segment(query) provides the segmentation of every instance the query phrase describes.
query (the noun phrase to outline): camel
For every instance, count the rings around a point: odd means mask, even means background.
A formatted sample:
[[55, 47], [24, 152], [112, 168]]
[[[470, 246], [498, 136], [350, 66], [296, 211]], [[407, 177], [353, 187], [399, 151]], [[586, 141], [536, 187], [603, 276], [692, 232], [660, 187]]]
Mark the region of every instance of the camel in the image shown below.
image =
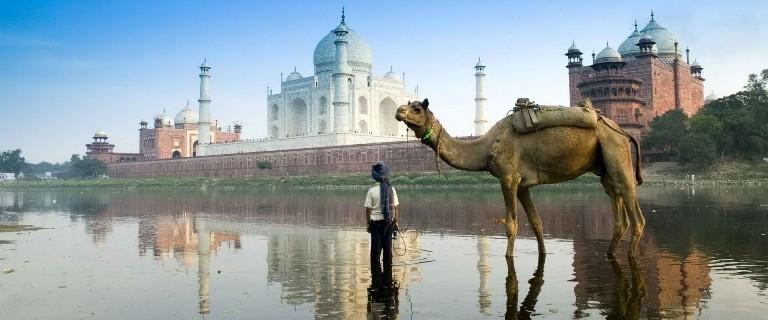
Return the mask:
[[[631, 225], [631, 235], [628, 256], [636, 257], [645, 222], [637, 200], [636, 186], [642, 183], [639, 165], [639, 150], [636, 140], [622, 130], [609, 119], [599, 115], [597, 128], [586, 128], [559, 126], [547, 128], [524, 134], [516, 133], [512, 125], [512, 116], [508, 116], [499, 121], [482, 136], [469, 140], [452, 138], [430, 110], [428, 98], [401, 106], [397, 110], [394, 118], [405, 123], [423, 143], [432, 148], [441, 159], [454, 168], [467, 171], [486, 171], [499, 179], [506, 209], [506, 217], [500, 220], [505, 227], [508, 242], [506, 256], [513, 256], [515, 238], [518, 230], [517, 207], [517, 197], [525, 211], [538, 243], [539, 255], [545, 255], [541, 218], [536, 210], [530, 194], [530, 188], [537, 185], [558, 183], [571, 180], [588, 172], [592, 172], [600, 176], [601, 183], [612, 202], [614, 225], [613, 233], [607, 254], [611, 257], [627, 229]], [[635, 145], [637, 161], [633, 167], [631, 143]]]

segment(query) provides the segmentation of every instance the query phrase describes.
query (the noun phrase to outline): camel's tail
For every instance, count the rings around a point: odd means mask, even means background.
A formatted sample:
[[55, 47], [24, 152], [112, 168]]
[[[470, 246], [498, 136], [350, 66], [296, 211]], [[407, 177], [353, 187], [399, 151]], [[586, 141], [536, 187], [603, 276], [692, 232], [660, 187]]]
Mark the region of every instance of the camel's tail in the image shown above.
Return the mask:
[[637, 185], [642, 185], [643, 181], [641, 173], [641, 152], [639, 144], [635, 138], [631, 135], [627, 133], [622, 129], [614, 122], [604, 116], [600, 115], [598, 120], [602, 120], [608, 127], [616, 132], [621, 134], [627, 137], [631, 142], [634, 145], [636, 160], [634, 164], [634, 168]]

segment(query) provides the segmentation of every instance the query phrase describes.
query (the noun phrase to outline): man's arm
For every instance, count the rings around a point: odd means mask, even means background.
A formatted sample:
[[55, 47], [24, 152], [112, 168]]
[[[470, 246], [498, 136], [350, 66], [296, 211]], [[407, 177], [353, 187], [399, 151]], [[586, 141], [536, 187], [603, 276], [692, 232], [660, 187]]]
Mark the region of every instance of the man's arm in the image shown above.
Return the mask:
[[398, 224], [399, 220], [399, 215], [400, 213], [399, 206], [393, 206], [393, 222], [396, 226]]

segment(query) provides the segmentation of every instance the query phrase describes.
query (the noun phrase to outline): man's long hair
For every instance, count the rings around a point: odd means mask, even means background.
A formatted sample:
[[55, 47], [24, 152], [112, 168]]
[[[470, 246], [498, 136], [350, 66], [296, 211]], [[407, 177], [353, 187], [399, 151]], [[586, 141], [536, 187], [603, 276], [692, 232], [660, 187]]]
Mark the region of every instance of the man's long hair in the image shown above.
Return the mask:
[[372, 166], [372, 178], [380, 184], [380, 197], [381, 211], [385, 221], [392, 221], [393, 201], [393, 190], [389, 180], [389, 169], [382, 163], [378, 163]]

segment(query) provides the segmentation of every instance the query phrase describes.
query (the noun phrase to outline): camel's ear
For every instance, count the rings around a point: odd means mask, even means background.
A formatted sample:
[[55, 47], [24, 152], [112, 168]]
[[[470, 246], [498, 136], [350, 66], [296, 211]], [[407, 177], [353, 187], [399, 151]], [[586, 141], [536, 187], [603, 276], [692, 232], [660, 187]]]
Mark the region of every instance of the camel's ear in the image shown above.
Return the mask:
[[429, 100], [426, 98], [425, 98], [422, 103], [422, 105], [425, 109], [428, 108], [429, 104]]

